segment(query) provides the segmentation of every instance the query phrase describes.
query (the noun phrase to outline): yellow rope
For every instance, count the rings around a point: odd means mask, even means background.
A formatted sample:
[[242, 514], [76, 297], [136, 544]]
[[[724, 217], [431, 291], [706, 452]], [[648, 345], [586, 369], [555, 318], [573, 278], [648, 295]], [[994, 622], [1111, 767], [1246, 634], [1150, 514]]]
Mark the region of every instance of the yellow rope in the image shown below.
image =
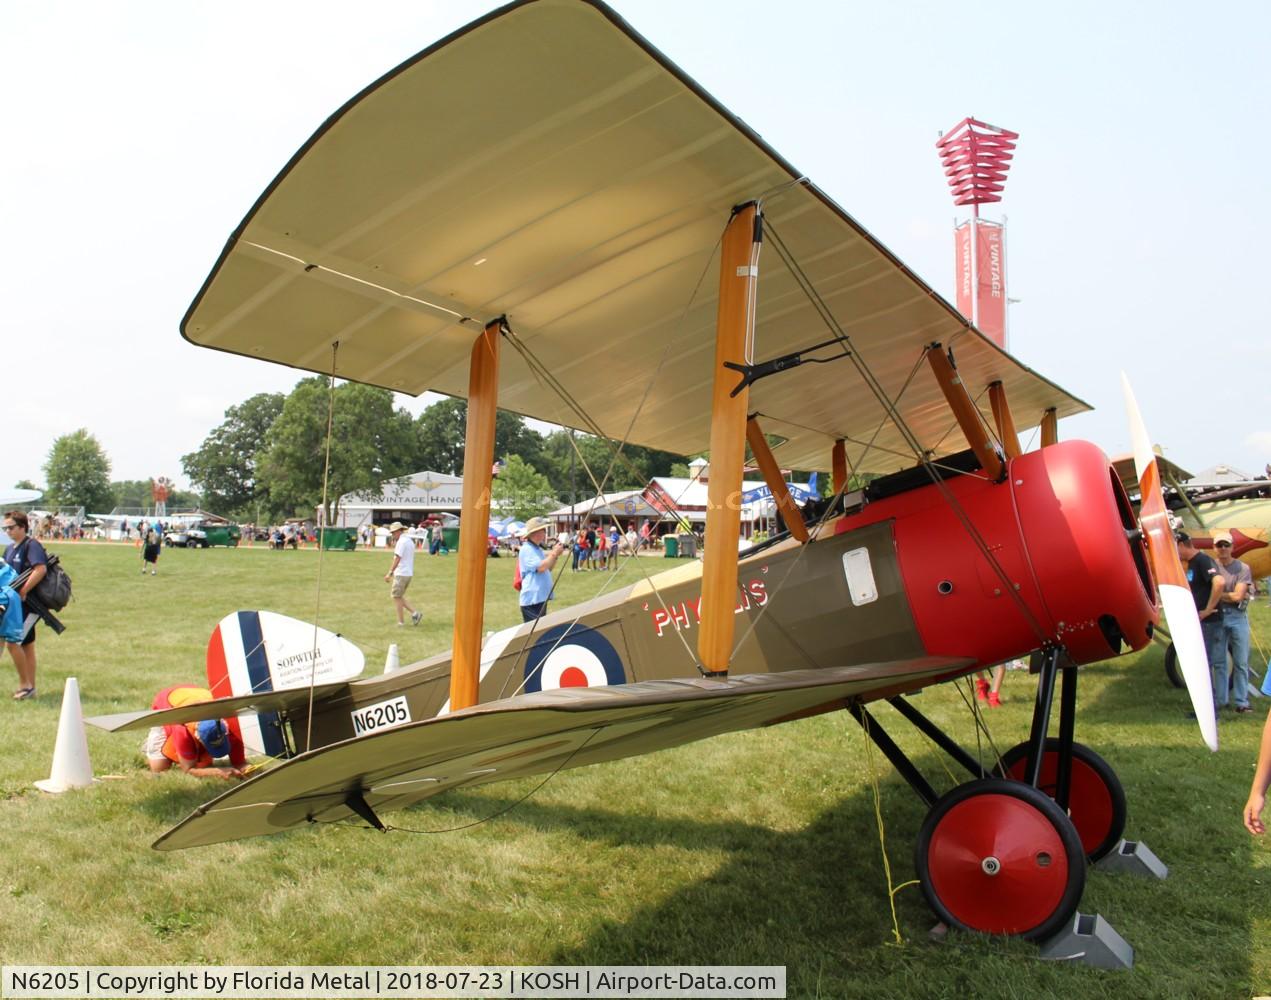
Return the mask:
[[331, 375], [328, 384], [328, 407], [322, 487], [322, 516], [323, 524], [318, 527], [318, 554], [313, 635], [305, 748], [305, 753], [311, 749], [314, 696], [314, 688], [316, 677], [318, 637], [321, 601], [323, 556], [325, 549], [323, 542], [324, 531], [332, 526], [325, 524], [326, 520], [333, 427], [334, 397], [339, 343], [337, 339], [332, 345]]
[[885, 844], [885, 825], [881, 809], [881, 796], [876, 765], [873, 753], [873, 742], [869, 734], [869, 717], [863, 714], [862, 719], [865, 736], [864, 744], [874, 801], [874, 808], [884, 872], [888, 888], [888, 899], [893, 927], [893, 933], [896, 945], [904, 945], [904, 940], [900, 930], [895, 903], [895, 895], [901, 890], [910, 886], [919, 884], [919, 880], [911, 880], [898, 885], [894, 885], [888, 856]]

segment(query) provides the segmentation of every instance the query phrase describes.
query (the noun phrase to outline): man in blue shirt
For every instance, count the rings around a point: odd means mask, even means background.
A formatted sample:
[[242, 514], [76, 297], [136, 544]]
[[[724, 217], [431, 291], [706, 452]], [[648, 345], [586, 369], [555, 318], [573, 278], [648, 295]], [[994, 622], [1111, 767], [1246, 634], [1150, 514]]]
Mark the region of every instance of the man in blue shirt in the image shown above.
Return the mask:
[[621, 537], [617, 523], [615, 522], [609, 526], [609, 551], [608, 555], [609, 563], [609, 568], [615, 572], [618, 568], [618, 554], [621, 541]]
[[1213, 683], [1215, 711], [1228, 702], [1226, 637], [1223, 625], [1223, 611], [1221, 599], [1225, 586], [1225, 580], [1215, 561], [1205, 553], [1197, 549], [1189, 535], [1183, 531], [1175, 531], [1179, 559], [1183, 565], [1200, 621]]
[[[26, 513], [19, 511], [9, 511], [3, 516], [3, 528], [9, 543], [4, 550], [3, 559], [17, 575], [30, 568], [32, 572], [18, 592], [18, 596], [23, 599], [42, 581], [46, 573], [47, 555], [40, 542], [28, 534], [29, 523]], [[35, 622], [31, 626], [20, 643], [7, 643], [18, 674], [18, 687], [13, 694], [13, 700], [29, 700], [36, 696], [36, 683]], [[25, 606], [22, 613], [26, 616]]]
[[545, 614], [547, 603], [552, 595], [553, 580], [552, 573], [558, 558], [565, 549], [559, 542], [546, 552], [543, 547], [549, 525], [546, 520], [536, 517], [530, 519], [521, 530], [520, 534], [524, 541], [517, 556], [521, 582], [519, 602], [524, 621], [531, 622]]

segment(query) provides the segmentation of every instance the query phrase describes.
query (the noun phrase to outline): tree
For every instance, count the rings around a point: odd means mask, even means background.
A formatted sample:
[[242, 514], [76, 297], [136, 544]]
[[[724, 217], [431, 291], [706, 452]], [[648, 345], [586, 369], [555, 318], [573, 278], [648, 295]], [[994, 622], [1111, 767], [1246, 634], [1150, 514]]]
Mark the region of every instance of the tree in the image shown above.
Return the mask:
[[13, 488], [21, 490], [37, 490], [40, 488], [33, 484], [29, 479], [20, 479]]
[[[345, 494], [379, 495], [383, 482], [410, 473], [414, 447], [413, 421], [405, 409], [393, 409], [391, 391], [348, 381], [334, 390], [329, 482], [327, 488], [326, 523], [332, 523], [338, 499]], [[328, 389], [325, 377], [317, 376], [302, 380], [287, 397], [269, 431], [267, 448], [258, 456], [257, 477], [267, 490], [272, 514], [310, 513], [322, 500], [327, 435]]]
[[551, 485], [547, 478], [541, 474], [516, 454], [508, 453], [503, 456], [503, 467], [492, 483], [491, 495], [500, 516], [510, 516], [522, 520], [544, 513], [546, 505], [551, 503]]
[[[461, 475], [463, 471], [466, 434], [466, 399], [449, 398], [430, 405], [415, 420], [417, 447], [413, 471], [434, 471]], [[522, 416], [500, 409], [496, 414], [494, 455], [499, 456], [515, 454], [531, 465], [537, 465], [542, 454], [543, 437], [527, 426]]]
[[251, 512], [256, 503], [265, 499], [257, 475], [257, 461], [267, 442], [270, 428], [282, 410], [285, 397], [280, 393], [260, 393], [225, 411], [225, 421], [210, 433], [198, 450], [182, 457], [182, 466], [191, 483], [202, 490], [207, 507], [217, 512], [227, 515]]
[[124, 480], [111, 482], [110, 487], [112, 495], [113, 506], [121, 508], [147, 508], [151, 505], [150, 492], [150, 485], [148, 480]]
[[[575, 431], [571, 445], [569, 430], [558, 430], [547, 436], [543, 444], [541, 465], [557, 493], [566, 502], [580, 502], [595, 495], [597, 485], [602, 485], [605, 493], [644, 487], [653, 477], [670, 475], [674, 463], [683, 461], [682, 456], [629, 443], [622, 447], [620, 456], [615, 460], [614, 453], [620, 443]], [[569, 495], [574, 488], [578, 495], [571, 500]], [[570, 474], [572, 455], [574, 472]]]
[[71, 434], [61, 436], [55, 440], [44, 466], [47, 484], [45, 500], [53, 506], [83, 507], [90, 511], [100, 511], [112, 502], [109, 477], [110, 463], [97, 440], [82, 427]]
[[454, 474], [462, 474], [465, 441], [466, 399], [449, 398], [428, 406], [414, 421], [415, 438], [414, 467], [408, 471], [432, 471]]
[[[154, 505], [150, 480], [123, 480], [110, 483], [114, 506], [122, 508], [148, 508]], [[198, 493], [173, 489], [168, 493], [167, 504], [169, 511], [173, 511], [200, 506], [202, 502]]]

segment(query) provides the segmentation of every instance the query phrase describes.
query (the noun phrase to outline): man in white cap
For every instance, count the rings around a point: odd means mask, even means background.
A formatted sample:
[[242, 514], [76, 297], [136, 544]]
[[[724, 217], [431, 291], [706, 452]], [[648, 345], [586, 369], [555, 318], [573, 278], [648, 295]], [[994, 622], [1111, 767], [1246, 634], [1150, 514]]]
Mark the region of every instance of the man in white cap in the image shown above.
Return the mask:
[[405, 593], [413, 578], [413, 568], [415, 552], [414, 542], [405, 532], [405, 525], [399, 521], [394, 521], [388, 528], [390, 540], [394, 547], [394, 556], [389, 572], [385, 574], [385, 581], [392, 581], [390, 593], [396, 608], [398, 627], [404, 627], [404, 613], [409, 612], [413, 625], [418, 625], [423, 614], [411, 607], [405, 598]]
[[1223, 529], [1213, 532], [1212, 538], [1219, 571], [1224, 579], [1224, 588], [1220, 598], [1218, 623], [1214, 630], [1215, 655], [1211, 653], [1210, 661], [1215, 667], [1214, 688], [1216, 708], [1228, 704], [1227, 653], [1229, 649], [1234, 680], [1230, 694], [1234, 700], [1234, 712], [1242, 714], [1250, 711], [1248, 696], [1250, 632], [1247, 609], [1253, 588], [1251, 569], [1233, 555], [1233, 536]]
[[558, 541], [549, 552], [543, 549], [549, 524], [544, 518], [532, 517], [519, 532], [524, 541], [518, 553], [518, 570], [520, 578], [520, 606], [524, 621], [531, 622], [545, 614], [547, 603], [552, 595], [553, 580], [552, 573], [558, 558], [565, 549]]

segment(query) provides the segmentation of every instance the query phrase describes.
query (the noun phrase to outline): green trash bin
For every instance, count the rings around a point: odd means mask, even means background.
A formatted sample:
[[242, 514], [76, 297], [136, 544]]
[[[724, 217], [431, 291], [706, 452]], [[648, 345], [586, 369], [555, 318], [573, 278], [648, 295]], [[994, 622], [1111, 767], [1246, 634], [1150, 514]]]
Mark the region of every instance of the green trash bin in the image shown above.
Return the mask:
[[241, 535], [241, 531], [237, 525], [206, 525], [202, 526], [205, 533], [205, 547], [216, 546], [234, 547], [238, 545]]
[[343, 551], [355, 551], [357, 544], [357, 529], [344, 527], [325, 527], [320, 529], [320, 538], [321, 546], [324, 550]]
[[662, 542], [664, 546], [664, 558], [678, 558], [679, 552], [679, 539], [674, 535], [669, 534], [662, 537]]
[[452, 553], [458, 551], [460, 528], [456, 526], [454, 527], [443, 526], [443, 546]]

